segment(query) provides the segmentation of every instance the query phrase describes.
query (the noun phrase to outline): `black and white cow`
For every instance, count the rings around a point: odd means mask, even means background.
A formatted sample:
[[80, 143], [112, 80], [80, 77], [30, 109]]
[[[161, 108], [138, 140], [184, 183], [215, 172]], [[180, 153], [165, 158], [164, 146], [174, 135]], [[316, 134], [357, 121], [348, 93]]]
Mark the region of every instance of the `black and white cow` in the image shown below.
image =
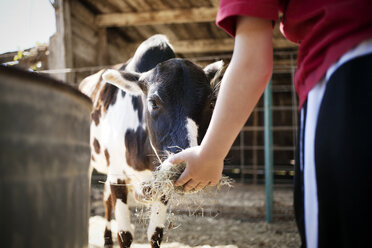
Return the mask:
[[[164, 35], [155, 35], [142, 43], [131, 60], [117, 69], [111, 69], [103, 70], [83, 80], [80, 86], [80, 90], [92, 98], [93, 106], [91, 129], [91, 165], [100, 172], [108, 174], [104, 192], [105, 214], [107, 221], [105, 232], [105, 246], [112, 246], [111, 223], [111, 212], [114, 211], [118, 227], [118, 241], [121, 247], [130, 247], [133, 239], [134, 230], [130, 222], [130, 214], [127, 203], [128, 193], [133, 193], [137, 197], [143, 195], [141, 184], [152, 179], [155, 165], [160, 163], [156, 157], [163, 157], [167, 153], [175, 153], [180, 149], [184, 149], [199, 144], [204, 135], [210, 120], [216, 95], [216, 88], [214, 84], [221, 75], [222, 62], [216, 62], [203, 69], [187, 60], [175, 58], [174, 51]], [[159, 247], [162, 239], [166, 213], [167, 199], [152, 204], [150, 219], [147, 235], [152, 247]]]

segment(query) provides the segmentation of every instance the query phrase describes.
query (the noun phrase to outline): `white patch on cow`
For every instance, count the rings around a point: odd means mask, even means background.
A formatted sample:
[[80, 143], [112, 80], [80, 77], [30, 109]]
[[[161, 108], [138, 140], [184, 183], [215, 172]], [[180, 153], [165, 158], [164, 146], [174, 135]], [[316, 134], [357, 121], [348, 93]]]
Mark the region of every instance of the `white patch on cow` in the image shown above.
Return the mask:
[[111, 69], [108, 69], [102, 76], [103, 79], [108, 83], [112, 84], [121, 89], [133, 95], [139, 95], [143, 94], [142, 90], [141, 89], [138, 85], [136, 81], [131, 81], [124, 79], [121, 75], [119, 71]]
[[186, 126], [188, 134], [188, 138], [190, 147], [197, 146], [198, 131], [198, 127], [196, 123], [190, 118], [186, 118], [187, 122]]
[[111, 231], [112, 227], [110, 226], [112, 226], [111, 221], [112, 220], [106, 222], [106, 228]]
[[115, 209], [115, 216], [117, 224], [117, 230], [120, 231], [129, 231], [132, 235], [133, 237], [134, 229], [132, 225], [131, 226], [130, 217], [130, 212], [127, 204], [124, 203], [119, 199], [116, 200]]
[[108, 181], [106, 181], [104, 187], [104, 194], [103, 192], [104, 198], [105, 203], [108, 199], [111, 193], [111, 189], [110, 185]]
[[[96, 88], [98, 83], [101, 81], [101, 77], [104, 71], [105, 70], [102, 70], [98, 72], [83, 79], [81, 83], [79, 85], [79, 90], [86, 95], [91, 98], [92, 98], [94, 92]], [[94, 100], [93, 98], [92, 100]]]
[[164, 228], [164, 224], [166, 219], [166, 214], [167, 208], [163, 203], [159, 202], [154, 202], [152, 205], [151, 209], [151, 213], [149, 226], [147, 232], [148, 240], [151, 241], [151, 238], [155, 231], [155, 230], [157, 227]]
[[116, 180], [123, 176], [118, 174], [124, 171], [127, 177], [131, 179], [129, 184], [126, 185], [133, 190], [134, 190], [137, 195], [142, 195], [143, 183], [146, 182], [151, 181], [153, 178], [153, 172], [149, 170], [139, 171], [135, 170], [126, 163], [121, 165], [121, 168], [118, 170], [115, 168], [109, 171], [107, 180], [111, 182], [111, 183], [115, 183], [118, 181]]
[[94, 122], [91, 123], [91, 145], [95, 138], [99, 141], [101, 149], [102, 150], [106, 149], [110, 151], [110, 166], [107, 168], [107, 162], [103, 152], [99, 154], [94, 154], [95, 161], [91, 161], [94, 168], [101, 173], [109, 174], [115, 174], [115, 179], [123, 179], [123, 165], [126, 164], [124, 139], [125, 133], [128, 129], [132, 129], [136, 130], [140, 123], [138, 119], [137, 111], [134, 110], [132, 104], [132, 97], [129, 95], [122, 96], [121, 92], [118, 92], [116, 102], [108, 108], [106, 113], [102, 114], [98, 125], [96, 126]]
[[208, 65], [203, 69], [206, 73], [212, 71], [217, 71], [221, 69], [223, 67], [224, 63], [221, 59], [220, 61], [215, 62]]

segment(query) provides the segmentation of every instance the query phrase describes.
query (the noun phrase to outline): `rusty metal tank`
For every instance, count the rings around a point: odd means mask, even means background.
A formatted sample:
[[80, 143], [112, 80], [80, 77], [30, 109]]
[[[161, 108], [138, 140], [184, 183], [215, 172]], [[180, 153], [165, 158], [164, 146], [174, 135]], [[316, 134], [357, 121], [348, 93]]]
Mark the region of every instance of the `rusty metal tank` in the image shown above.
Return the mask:
[[90, 152], [89, 147], [90, 100], [72, 87], [42, 75], [18, 69], [0, 66], [0, 247], [88, 247], [89, 199], [90, 184], [89, 165]]

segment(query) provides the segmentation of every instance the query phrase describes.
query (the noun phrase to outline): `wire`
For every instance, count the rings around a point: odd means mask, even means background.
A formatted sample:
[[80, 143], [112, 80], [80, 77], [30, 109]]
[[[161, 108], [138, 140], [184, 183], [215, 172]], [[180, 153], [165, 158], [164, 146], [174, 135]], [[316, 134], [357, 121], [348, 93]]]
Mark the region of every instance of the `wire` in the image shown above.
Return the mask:
[[[72, 73], [79, 72], [88, 72], [86, 71], [92, 72], [97, 71], [99, 70], [113, 67], [115, 65], [108, 65], [104, 66], [100, 66], [84, 67], [74, 68], [54, 69], [44, 70], [36, 71], [40, 73], [51, 74]], [[274, 64], [273, 71], [275, 73], [291, 73], [294, 68], [295, 71], [296, 67], [297, 66], [293, 65], [281, 65], [275, 66]], [[189, 59], [192, 61], [202, 61], [200, 60], [193, 60]]]
[[89, 67], [71, 68], [57, 69], [41, 70], [36, 72], [42, 73], [53, 74], [66, 73], [83, 72], [90, 71], [94, 71], [107, 68], [114, 66], [115, 65], [108, 65], [104, 66], [95, 66]]

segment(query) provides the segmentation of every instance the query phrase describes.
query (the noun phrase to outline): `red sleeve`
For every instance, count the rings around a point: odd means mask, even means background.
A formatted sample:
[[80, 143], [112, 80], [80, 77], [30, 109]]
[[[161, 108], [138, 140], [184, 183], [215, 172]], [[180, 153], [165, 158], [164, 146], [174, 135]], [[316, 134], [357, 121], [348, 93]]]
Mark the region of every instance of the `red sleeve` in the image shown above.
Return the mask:
[[236, 16], [250, 16], [262, 18], [271, 20], [276, 21], [278, 20], [278, 13], [279, 9], [278, 0], [220, 0], [220, 7], [217, 15], [216, 22], [217, 26], [221, 28], [226, 32], [232, 36], [235, 36], [236, 22]]

